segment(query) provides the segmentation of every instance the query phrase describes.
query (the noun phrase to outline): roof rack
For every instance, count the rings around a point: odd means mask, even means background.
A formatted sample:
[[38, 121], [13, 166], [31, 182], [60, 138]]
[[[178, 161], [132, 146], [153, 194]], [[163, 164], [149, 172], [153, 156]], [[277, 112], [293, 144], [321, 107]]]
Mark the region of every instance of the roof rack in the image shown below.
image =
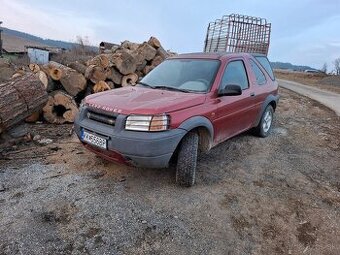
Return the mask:
[[237, 52], [260, 53], [267, 56], [270, 42], [271, 23], [268, 23], [266, 19], [262, 18], [236, 14], [231, 14], [229, 15], [224, 15], [222, 19], [218, 19], [214, 22], [210, 22], [207, 29], [207, 32], [205, 41], [204, 52]]

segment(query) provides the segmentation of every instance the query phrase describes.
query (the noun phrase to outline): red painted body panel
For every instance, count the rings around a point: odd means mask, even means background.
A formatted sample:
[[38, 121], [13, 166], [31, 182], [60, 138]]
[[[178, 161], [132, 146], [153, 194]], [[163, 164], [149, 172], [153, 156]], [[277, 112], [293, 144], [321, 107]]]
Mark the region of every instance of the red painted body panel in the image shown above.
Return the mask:
[[97, 93], [90, 96], [86, 97], [86, 103], [93, 107], [102, 109], [103, 110], [126, 114], [160, 114], [165, 112], [167, 113], [189, 108], [194, 106], [203, 104], [205, 100], [206, 94], [201, 94], [185, 93], [174, 91], [152, 89], [141, 87], [126, 87], [118, 89], [112, 90], [108, 92]]

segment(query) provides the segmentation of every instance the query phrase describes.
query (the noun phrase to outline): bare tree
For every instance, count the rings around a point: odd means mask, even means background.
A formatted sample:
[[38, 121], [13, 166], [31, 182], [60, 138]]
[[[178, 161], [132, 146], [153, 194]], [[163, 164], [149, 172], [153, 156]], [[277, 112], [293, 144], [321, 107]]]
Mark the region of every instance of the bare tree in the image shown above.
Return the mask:
[[336, 75], [340, 75], [340, 58], [336, 58], [338, 59], [335, 59], [333, 63], [335, 68], [335, 73]]
[[62, 64], [67, 65], [72, 62], [82, 60], [86, 61], [87, 60], [95, 56], [97, 52], [97, 51], [93, 49], [89, 40], [88, 36], [77, 36], [73, 47], [67, 51], [66, 51], [61, 54], [57, 54], [52, 57], [52, 60]]
[[320, 70], [322, 72], [326, 74], [327, 74], [327, 71], [328, 67], [326, 62], [325, 62]]

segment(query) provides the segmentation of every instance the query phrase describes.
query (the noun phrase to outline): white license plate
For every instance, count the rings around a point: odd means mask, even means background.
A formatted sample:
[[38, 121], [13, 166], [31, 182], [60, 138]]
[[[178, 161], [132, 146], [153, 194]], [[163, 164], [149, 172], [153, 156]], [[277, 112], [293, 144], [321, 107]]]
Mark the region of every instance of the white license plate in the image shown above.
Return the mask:
[[83, 141], [88, 143], [92, 145], [94, 145], [103, 149], [107, 149], [107, 140], [94, 134], [83, 131], [82, 138]]

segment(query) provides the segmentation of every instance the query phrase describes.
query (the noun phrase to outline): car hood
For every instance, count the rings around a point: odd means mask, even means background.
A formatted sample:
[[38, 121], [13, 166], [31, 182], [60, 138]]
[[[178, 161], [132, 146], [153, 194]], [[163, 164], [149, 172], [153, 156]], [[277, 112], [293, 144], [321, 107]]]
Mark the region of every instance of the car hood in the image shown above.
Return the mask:
[[107, 111], [125, 114], [155, 114], [168, 113], [196, 106], [204, 103], [206, 96], [205, 94], [189, 93], [185, 93], [176, 91], [172, 91], [139, 87], [129, 87], [120, 88], [91, 95], [85, 98], [85, 103], [92, 107]]

